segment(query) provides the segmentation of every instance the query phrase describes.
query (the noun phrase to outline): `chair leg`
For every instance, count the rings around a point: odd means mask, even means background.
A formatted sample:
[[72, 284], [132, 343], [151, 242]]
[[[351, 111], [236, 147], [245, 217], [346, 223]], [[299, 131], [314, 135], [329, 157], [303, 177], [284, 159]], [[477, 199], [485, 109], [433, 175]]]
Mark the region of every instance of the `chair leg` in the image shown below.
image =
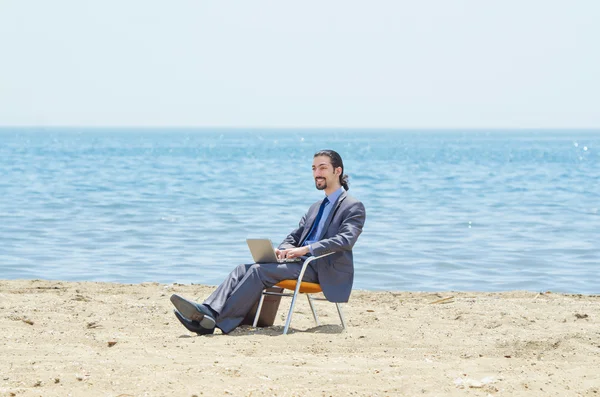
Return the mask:
[[264, 300], [265, 299], [264, 290], [263, 291], [260, 298], [253, 323], [253, 327], [257, 328], [257, 324], [261, 311]]
[[346, 327], [346, 326], [343, 313], [342, 310], [341, 305], [340, 303], [336, 303], [337, 310], [342, 324], [343, 329], [347, 328]]
[[284, 335], [287, 334], [291, 321], [293, 313], [293, 311], [297, 297], [297, 291], [293, 294], [292, 299], [292, 301], [290, 307], [290, 308], [285, 325], [283, 333]]
[[313, 316], [317, 326], [319, 326], [320, 325], [319, 320], [314, 307], [313, 304], [313, 302], [309, 294], [306, 294]]

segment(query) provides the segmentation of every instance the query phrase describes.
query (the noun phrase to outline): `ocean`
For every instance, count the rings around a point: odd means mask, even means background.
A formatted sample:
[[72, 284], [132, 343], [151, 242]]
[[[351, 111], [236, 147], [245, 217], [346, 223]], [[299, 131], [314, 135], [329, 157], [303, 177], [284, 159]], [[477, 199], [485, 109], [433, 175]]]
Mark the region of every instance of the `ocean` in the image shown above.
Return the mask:
[[355, 289], [425, 291], [496, 291], [519, 290], [600, 294], [600, 131], [539, 130], [509, 131], [321, 129], [223, 129], [1, 128], [0, 137], [0, 279], [32, 279], [139, 282], [219, 284], [235, 265], [252, 261], [244, 239], [251, 237], [271, 238], [276, 245], [293, 229], [310, 205], [324, 195], [315, 189], [311, 169], [313, 153], [325, 147], [341, 153], [350, 182], [349, 194], [364, 202], [368, 214], [364, 230], [355, 247]]

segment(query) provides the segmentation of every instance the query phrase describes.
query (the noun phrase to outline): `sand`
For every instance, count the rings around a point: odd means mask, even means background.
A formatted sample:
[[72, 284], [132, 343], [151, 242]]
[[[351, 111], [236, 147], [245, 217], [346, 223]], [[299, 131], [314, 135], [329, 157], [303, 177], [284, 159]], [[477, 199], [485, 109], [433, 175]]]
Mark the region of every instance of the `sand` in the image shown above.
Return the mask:
[[228, 335], [197, 336], [184, 329], [173, 315], [169, 296], [173, 293], [200, 300], [214, 290], [212, 286], [150, 283], [130, 284], [28, 280], [0, 281], [0, 396], [278, 396], [600, 396], [600, 296], [523, 292], [484, 293], [454, 292], [426, 293], [353, 291], [351, 301], [344, 306], [348, 328], [342, 331], [333, 303], [316, 302], [323, 325], [316, 327], [305, 299], [299, 300], [289, 336], [280, 336], [290, 299], [283, 300], [273, 327], [262, 328], [240, 327]]

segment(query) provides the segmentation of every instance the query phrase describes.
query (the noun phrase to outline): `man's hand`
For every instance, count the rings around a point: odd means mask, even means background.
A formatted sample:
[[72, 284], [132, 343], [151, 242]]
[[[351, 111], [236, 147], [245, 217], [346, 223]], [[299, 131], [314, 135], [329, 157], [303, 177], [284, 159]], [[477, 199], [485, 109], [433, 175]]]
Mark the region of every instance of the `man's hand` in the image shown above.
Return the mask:
[[305, 246], [301, 247], [283, 250], [275, 249], [276, 254], [279, 259], [290, 258], [290, 259], [299, 257], [307, 255], [310, 251], [308, 246]]
[[279, 259], [283, 259], [285, 258], [284, 253], [284, 251], [280, 250], [277, 248], [274, 249], [276, 257]]

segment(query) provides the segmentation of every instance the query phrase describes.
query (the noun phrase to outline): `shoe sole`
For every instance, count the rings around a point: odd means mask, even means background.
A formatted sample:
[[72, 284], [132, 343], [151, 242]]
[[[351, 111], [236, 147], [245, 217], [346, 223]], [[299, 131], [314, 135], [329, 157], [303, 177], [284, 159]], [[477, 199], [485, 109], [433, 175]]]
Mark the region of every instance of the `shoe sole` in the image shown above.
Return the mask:
[[176, 317], [180, 322], [188, 331], [193, 332], [199, 335], [212, 335], [214, 332], [215, 328], [203, 330], [202, 331], [198, 330], [190, 329], [188, 325], [185, 322], [190, 320], [187, 319], [180, 313], [175, 309], [173, 311]]
[[197, 321], [203, 328], [210, 329], [216, 326], [215, 320], [211, 317], [199, 311], [197, 307], [192, 303], [185, 299], [180, 296], [173, 294], [170, 299], [172, 303], [179, 312], [185, 317], [193, 321]]

